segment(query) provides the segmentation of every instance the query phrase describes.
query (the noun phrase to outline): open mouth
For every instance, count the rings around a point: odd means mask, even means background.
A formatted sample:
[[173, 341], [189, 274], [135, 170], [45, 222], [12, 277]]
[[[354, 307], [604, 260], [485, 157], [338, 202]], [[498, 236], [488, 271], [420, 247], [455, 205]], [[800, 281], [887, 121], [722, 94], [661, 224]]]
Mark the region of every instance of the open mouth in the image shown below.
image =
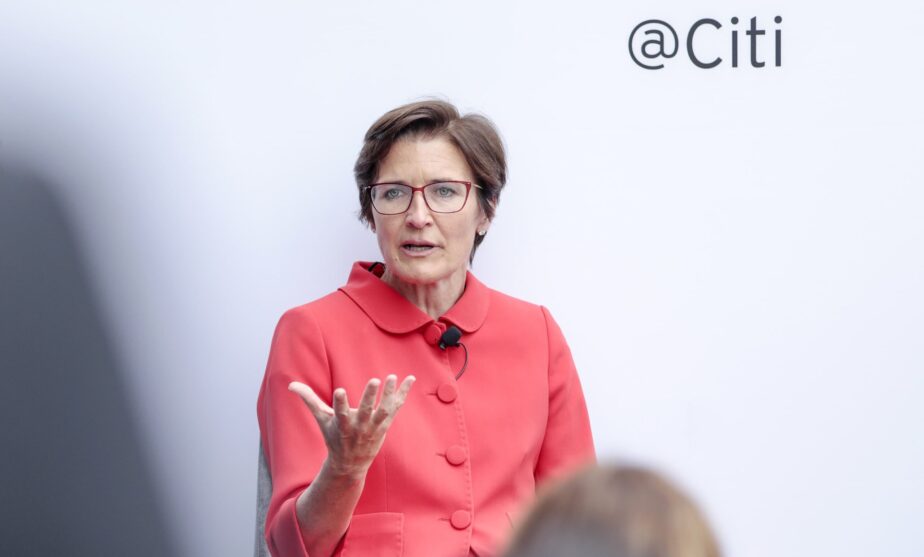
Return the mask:
[[409, 253], [416, 254], [425, 254], [437, 248], [433, 244], [420, 243], [406, 243], [401, 246], [404, 251]]

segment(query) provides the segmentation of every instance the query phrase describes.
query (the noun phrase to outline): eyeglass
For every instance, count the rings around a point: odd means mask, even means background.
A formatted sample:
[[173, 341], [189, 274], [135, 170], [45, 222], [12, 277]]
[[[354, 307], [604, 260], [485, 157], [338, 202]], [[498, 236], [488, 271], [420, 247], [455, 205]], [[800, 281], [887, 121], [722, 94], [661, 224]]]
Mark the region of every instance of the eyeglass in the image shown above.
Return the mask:
[[438, 213], [453, 213], [463, 210], [472, 187], [482, 189], [479, 185], [466, 181], [439, 181], [420, 187], [414, 187], [398, 183], [382, 183], [365, 186], [370, 192], [372, 204], [377, 212], [384, 215], [394, 215], [406, 212], [410, 207], [415, 192], [421, 191], [427, 206], [431, 211]]

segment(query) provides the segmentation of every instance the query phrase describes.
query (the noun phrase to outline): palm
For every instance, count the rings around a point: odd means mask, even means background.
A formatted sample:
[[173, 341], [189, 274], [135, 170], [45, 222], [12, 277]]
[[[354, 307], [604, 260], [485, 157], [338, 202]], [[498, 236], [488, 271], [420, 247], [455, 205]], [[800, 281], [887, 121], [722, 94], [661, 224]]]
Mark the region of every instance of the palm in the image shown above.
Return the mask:
[[404, 403], [415, 380], [413, 376], [406, 377], [397, 389], [397, 376], [391, 374], [386, 378], [380, 402], [375, 405], [380, 383], [379, 379], [372, 379], [367, 383], [358, 406], [350, 408], [346, 391], [340, 387], [333, 392], [333, 408], [322, 401], [311, 388], [300, 382], [290, 382], [289, 389], [300, 396], [316, 419], [327, 445], [330, 464], [339, 471], [347, 473], [364, 472], [371, 464], [383, 444], [386, 433], [400, 408]]

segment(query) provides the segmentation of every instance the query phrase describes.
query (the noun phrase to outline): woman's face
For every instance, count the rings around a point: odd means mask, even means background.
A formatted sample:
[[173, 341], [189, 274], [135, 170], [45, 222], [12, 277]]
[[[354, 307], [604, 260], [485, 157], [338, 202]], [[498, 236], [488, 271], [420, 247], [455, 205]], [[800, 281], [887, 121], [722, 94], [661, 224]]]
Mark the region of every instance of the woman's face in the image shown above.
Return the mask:
[[[394, 215], [381, 215], [373, 209], [373, 226], [384, 261], [394, 277], [409, 284], [422, 285], [433, 284], [466, 272], [476, 233], [487, 230], [490, 223], [478, 203], [478, 194], [473, 184], [464, 208], [457, 213], [438, 213], [430, 211], [421, 192], [414, 192], [410, 207], [405, 213]], [[401, 183], [415, 187], [420, 187], [442, 180], [473, 181], [472, 171], [459, 150], [445, 138], [398, 140], [380, 164], [376, 183]]]

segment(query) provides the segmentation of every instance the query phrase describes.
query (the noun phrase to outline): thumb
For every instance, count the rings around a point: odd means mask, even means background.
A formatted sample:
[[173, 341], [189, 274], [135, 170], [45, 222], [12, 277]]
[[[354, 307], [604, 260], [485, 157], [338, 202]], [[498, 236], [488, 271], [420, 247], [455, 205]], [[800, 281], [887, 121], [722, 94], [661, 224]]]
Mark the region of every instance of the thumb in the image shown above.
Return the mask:
[[294, 381], [289, 384], [288, 389], [296, 394], [300, 397], [319, 423], [327, 422], [334, 414], [333, 409], [321, 400], [315, 392], [307, 385], [300, 382]]

